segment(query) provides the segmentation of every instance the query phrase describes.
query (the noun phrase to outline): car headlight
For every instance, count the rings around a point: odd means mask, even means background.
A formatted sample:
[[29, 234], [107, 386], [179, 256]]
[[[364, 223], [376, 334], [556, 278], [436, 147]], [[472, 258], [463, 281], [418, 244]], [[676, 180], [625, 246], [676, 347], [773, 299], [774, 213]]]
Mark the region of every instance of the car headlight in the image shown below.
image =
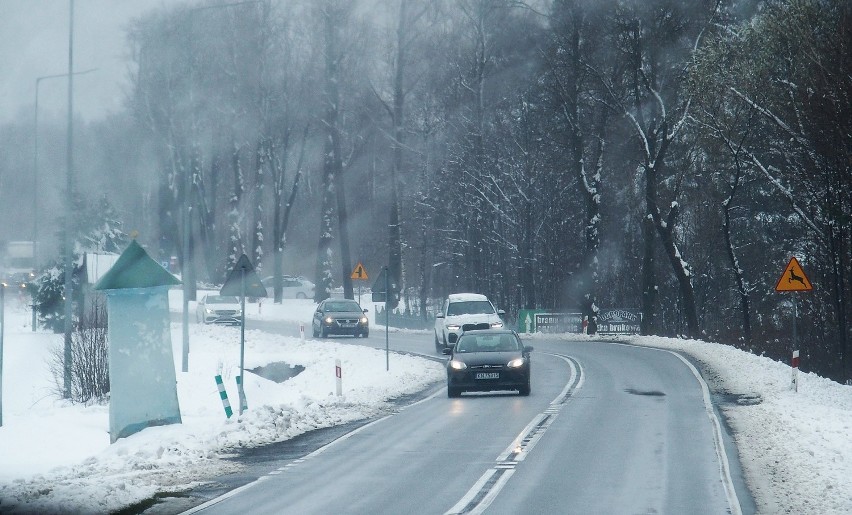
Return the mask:
[[523, 366], [525, 362], [524, 358], [518, 358], [511, 360], [507, 365], [508, 368], [518, 368]]
[[240, 310], [236, 310], [235, 315], [237, 317], [241, 317], [242, 315], [242, 311]]
[[458, 370], [463, 370], [467, 368], [467, 366], [464, 362], [456, 360], [452, 360], [449, 362], [449, 366], [453, 369]]
[[450, 331], [456, 331], [460, 329], [460, 325], [456, 324], [449, 324], [445, 327]]
[[213, 310], [209, 308], [205, 308], [204, 310], [206, 314], [213, 314], [214, 312]]
[[503, 323], [500, 321], [496, 322], [491, 323], [491, 328], [501, 328], [503, 327]]
[[360, 318], [360, 323], [363, 325], [367, 325], [368, 321], [368, 318], [365, 316]]
[[325, 323], [328, 324], [332, 324], [333, 322], [333, 318], [329, 316], [327, 316], [324, 320]]

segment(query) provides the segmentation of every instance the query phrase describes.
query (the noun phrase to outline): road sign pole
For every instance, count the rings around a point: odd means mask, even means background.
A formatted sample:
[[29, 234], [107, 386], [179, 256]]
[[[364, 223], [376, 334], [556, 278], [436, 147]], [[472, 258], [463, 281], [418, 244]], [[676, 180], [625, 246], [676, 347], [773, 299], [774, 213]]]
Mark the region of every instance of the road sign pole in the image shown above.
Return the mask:
[[388, 267], [386, 266], [384, 267], [385, 277], [385, 304], [386, 332], [386, 371], [389, 371], [389, 320], [388, 303], [390, 294], [389, 285], [389, 280]]
[[6, 283], [0, 283], [0, 428], [3, 424], [2, 415], [2, 400], [3, 368], [3, 342], [5, 330], [5, 320], [4, 316], [5, 308], [5, 291]]
[[244, 366], [245, 320], [245, 289], [246, 291], [245, 269], [241, 269], [241, 320], [240, 343], [240, 365], [239, 396], [240, 407], [238, 411], [241, 416], [246, 405], [243, 380], [244, 376]]

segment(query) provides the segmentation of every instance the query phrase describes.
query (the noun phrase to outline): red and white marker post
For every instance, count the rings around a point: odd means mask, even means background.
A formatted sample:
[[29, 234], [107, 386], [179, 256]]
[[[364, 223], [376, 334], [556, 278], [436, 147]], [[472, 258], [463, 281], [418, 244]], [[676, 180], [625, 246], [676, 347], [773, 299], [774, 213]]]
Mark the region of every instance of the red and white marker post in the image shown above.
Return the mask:
[[336, 388], [336, 392], [337, 396], [342, 396], [342, 372], [341, 361], [338, 359], [336, 359], [335, 364]]
[[797, 393], [797, 383], [798, 385], [797, 379], [799, 364], [799, 350], [793, 351], [791, 366], [792, 366], [792, 373], [791, 388]]

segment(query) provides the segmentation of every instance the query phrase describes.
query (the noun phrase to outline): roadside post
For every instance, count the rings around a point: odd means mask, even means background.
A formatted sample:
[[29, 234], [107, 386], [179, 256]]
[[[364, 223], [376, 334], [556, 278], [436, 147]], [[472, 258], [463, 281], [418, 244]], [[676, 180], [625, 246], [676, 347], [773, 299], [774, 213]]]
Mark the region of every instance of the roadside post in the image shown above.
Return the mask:
[[792, 292], [793, 320], [793, 336], [792, 341], [793, 351], [792, 370], [791, 389], [797, 392], [798, 386], [797, 379], [797, 375], [799, 363], [799, 352], [797, 338], [797, 292], [804, 291], [812, 291], [813, 287], [801, 266], [796, 257], [791, 257], [781, 276], [779, 278], [775, 287], [776, 292]]
[[792, 373], [791, 386], [795, 393], [797, 389], [798, 384], [797, 380], [799, 363], [799, 350], [794, 350], [793, 352], [791, 364], [792, 369]]
[[223, 382], [221, 375], [216, 375], [215, 380], [221, 401], [227, 418], [231, 417], [233, 413]]
[[5, 319], [4, 315], [5, 311], [5, 291], [6, 283], [0, 283], [0, 428], [3, 424], [2, 411], [2, 403], [3, 367], [3, 344], [5, 329]]
[[304, 323], [300, 323], [299, 327], [300, 335], [300, 341], [303, 342], [305, 341], [305, 327]]
[[253, 266], [246, 255], [242, 254], [228, 276], [220, 291], [220, 295], [227, 296], [239, 296], [241, 305], [240, 334], [240, 373], [237, 378], [239, 401], [240, 407], [239, 412], [240, 416], [247, 407], [244, 389], [244, 380], [245, 328], [245, 301], [246, 295], [259, 298], [267, 297], [266, 289], [263, 285]]
[[336, 394], [338, 397], [342, 395], [342, 370], [341, 363], [340, 359], [336, 359], [335, 362], [336, 389]]

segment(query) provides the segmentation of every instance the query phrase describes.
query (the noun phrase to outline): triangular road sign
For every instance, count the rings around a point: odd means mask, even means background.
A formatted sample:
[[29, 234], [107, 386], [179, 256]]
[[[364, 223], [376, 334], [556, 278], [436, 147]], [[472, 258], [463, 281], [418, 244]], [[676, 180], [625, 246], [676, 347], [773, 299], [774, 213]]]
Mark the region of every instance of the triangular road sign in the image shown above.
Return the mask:
[[792, 257], [778, 281], [774, 289], [779, 292], [792, 291], [811, 291], [813, 287], [798, 261], [795, 257]]
[[220, 295], [241, 296], [242, 292], [241, 283], [243, 275], [245, 276], [245, 296], [250, 297], [267, 297], [267, 292], [260, 279], [254, 269], [247, 256], [244, 253], [238, 260], [234, 267], [230, 272], [223, 286], [220, 291]]
[[387, 272], [386, 268], [383, 267], [378, 278], [374, 282], [371, 289], [373, 293], [382, 293], [386, 292], [386, 284], [387, 280], [386, 278]]
[[351, 274], [350, 278], [354, 280], [368, 280], [369, 278], [366, 270], [362, 263], [359, 262], [353, 270]]

